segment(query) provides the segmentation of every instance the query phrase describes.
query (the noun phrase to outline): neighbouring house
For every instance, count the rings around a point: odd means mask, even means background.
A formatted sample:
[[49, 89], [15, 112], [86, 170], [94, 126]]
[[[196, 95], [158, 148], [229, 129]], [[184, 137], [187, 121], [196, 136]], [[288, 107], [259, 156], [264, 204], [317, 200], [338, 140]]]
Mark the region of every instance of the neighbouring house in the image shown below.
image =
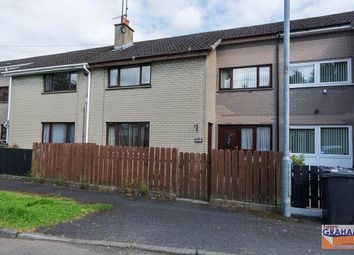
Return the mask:
[[[0, 75], [0, 144], [5, 143], [6, 139], [6, 125], [8, 109], [8, 94], [9, 78]], [[0, 71], [2, 71], [1, 68]]]
[[[56, 143], [89, 142], [112, 145], [155, 146], [177, 147], [182, 151], [206, 152], [213, 148], [233, 148], [264, 151], [281, 150], [282, 142], [283, 61], [282, 22], [173, 37], [147, 41], [133, 42], [134, 31], [124, 18], [120, 24], [115, 25], [115, 44], [111, 46], [4, 62], [0, 62], [0, 68], [13, 67], [1, 73], [11, 79], [10, 88], [11, 99], [9, 115], [8, 143], [14, 143], [25, 148], [31, 148], [33, 142], [51, 142]], [[290, 90], [291, 113], [290, 148], [293, 154], [305, 154], [306, 164], [353, 166], [354, 85], [353, 80], [354, 34], [354, 11], [343, 13], [291, 21], [290, 76]]]

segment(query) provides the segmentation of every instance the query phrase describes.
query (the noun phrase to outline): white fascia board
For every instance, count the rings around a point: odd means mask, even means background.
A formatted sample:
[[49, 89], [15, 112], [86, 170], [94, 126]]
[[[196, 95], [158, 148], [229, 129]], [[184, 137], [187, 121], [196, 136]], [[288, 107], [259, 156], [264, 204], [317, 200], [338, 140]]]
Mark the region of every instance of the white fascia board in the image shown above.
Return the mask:
[[[307, 30], [290, 32], [290, 35], [293, 37], [306, 35], [317, 34], [333, 32], [336, 32], [350, 30], [354, 29], [353, 25], [345, 25], [341, 26], [338, 26], [325, 28], [315, 29], [311, 29]], [[280, 33], [280, 37], [282, 37], [285, 35], [282, 33]]]
[[6, 76], [21, 76], [25, 75], [38, 74], [54, 72], [70, 71], [84, 69], [84, 66], [88, 66], [88, 64], [86, 63], [79, 63], [77, 64], [71, 64], [65, 65], [51, 66], [35, 68], [17, 70], [7, 71], [0, 73]]

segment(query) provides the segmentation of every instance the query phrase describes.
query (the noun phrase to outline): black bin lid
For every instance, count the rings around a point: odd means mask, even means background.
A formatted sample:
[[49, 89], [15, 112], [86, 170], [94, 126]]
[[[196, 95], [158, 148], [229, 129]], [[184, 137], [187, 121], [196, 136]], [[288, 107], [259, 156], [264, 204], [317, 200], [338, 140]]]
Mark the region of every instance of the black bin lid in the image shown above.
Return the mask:
[[321, 166], [320, 169], [320, 176], [324, 178], [335, 177], [341, 177], [350, 178], [354, 178], [354, 170], [353, 168], [335, 167], [331, 167]]

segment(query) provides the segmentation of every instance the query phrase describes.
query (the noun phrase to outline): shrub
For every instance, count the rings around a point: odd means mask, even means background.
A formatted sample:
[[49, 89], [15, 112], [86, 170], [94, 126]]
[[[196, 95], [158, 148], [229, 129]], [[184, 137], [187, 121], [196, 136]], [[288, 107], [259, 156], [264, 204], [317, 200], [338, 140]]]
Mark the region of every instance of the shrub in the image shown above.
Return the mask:
[[297, 156], [293, 154], [292, 156], [291, 154], [291, 158], [290, 156], [293, 165], [295, 165], [304, 166], [305, 164], [305, 159], [304, 154], [302, 154], [299, 156]]

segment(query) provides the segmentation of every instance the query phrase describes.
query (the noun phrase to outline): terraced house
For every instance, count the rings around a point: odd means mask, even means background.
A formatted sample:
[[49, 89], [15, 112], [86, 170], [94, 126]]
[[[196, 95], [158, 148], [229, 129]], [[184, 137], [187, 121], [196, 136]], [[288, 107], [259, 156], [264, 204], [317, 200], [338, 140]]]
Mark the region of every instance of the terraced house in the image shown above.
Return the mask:
[[[30, 148], [33, 142], [92, 142], [96, 144], [176, 147], [183, 151], [206, 152], [212, 148], [233, 148], [264, 151], [281, 149], [283, 59], [282, 22], [166, 38], [156, 40], [133, 42], [133, 30], [126, 19], [115, 26], [115, 43], [111, 46], [45, 56], [1, 62], [2, 74], [11, 79], [9, 87], [10, 101], [8, 143]], [[354, 89], [353, 78], [354, 36], [354, 11], [330, 15], [291, 21], [291, 66], [290, 70], [291, 96], [291, 152], [305, 154], [307, 164], [353, 166]]]

